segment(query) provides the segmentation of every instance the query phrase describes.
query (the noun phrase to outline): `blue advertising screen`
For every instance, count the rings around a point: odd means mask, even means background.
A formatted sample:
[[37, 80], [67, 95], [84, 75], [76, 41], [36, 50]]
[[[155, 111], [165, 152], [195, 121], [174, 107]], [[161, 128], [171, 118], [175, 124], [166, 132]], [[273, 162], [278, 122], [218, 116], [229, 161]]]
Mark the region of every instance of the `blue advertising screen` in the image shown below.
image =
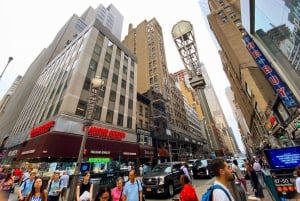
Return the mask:
[[272, 149], [264, 150], [266, 158], [267, 158], [270, 168], [271, 169], [289, 169], [294, 168], [298, 165], [300, 164], [300, 146], [296, 146], [292, 147], [289, 147], [277, 149]]

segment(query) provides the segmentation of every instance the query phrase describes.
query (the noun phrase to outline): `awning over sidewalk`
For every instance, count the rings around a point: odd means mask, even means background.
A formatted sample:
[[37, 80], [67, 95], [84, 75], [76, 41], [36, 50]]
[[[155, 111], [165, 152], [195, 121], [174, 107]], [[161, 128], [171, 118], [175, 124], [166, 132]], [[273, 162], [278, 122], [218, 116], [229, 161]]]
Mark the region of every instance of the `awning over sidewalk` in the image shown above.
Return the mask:
[[[23, 147], [21, 147], [17, 158], [20, 159], [43, 158], [47, 157], [56, 158], [77, 158], [80, 147], [82, 136], [71, 134], [51, 132], [31, 139], [23, 143]], [[103, 157], [116, 158], [120, 156], [124, 158], [134, 158], [138, 157], [138, 146], [136, 143], [132, 143], [120, 141], [109, 140], [97, 138], [88, 137], [85, 148], [86, 148], [84, 157]]]

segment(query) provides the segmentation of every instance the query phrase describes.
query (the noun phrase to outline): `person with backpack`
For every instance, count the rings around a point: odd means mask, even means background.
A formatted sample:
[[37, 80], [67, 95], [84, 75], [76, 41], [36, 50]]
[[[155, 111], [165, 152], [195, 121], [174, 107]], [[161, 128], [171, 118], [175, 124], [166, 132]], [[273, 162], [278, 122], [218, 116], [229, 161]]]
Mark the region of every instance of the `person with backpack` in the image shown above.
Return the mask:
[[48, 193], [48, 201], [58, 201], [60, 196], [60, 194], [62, 190], [62, 181], [59, 179], [60, 173], [59, 171], [55, 171], [52, 177], [48, 182], [48, 187], [47, 185]]
[[32, 171], [31, 173], [30, 171], [29, 178], [26, 179], [21, 182], [20, 187], [18, 190], [18, 197], [19, 201], [21, 201], [25, 200], [26, 195], [31, 191], [35, 178], [36, 174], [36, 172]]
[[230, 165], [222, 158], [215, 158], [214, 160], [213, 158], [211, 165], [211, 169], [216, 179], [214, 183], [202, 196], [202, 197], [201, 201], [235, 201], [228, 188], [229, 184], [234, 180], [233, 173]]
[[128, 179], [129, 179], [125, 184], [123, 190], [123, 192], [122, 201], [142, 201], [143, 199], [142, 187], [141, 182], [136, 179], [136, 177], [135, 170], [130, 170], [132, 171], [129, 171]]

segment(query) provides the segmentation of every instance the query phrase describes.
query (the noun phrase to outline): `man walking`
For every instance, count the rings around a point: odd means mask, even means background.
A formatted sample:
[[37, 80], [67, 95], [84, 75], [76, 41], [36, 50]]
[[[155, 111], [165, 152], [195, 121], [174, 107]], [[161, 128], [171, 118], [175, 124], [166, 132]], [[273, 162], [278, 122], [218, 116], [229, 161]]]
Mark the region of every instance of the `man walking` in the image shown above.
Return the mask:
[[136, 181], [135, 174], [135, 170], [131, 170], [129, 173], [129, 181], [126, 182], [124, 187], [123, 192], [122, 201], [142, 201], [142, 188], [141, 184], [137, 179]]
[[30, 193], [30, 192], [32, 188], [32, 186], [34, 182], [36, 174], [36, 172], [32, 171], [29, 174], [29, 178], [26, 179], [22, 181], [22, 183], [19, 189], [18, 190], [18, 196], [19, 200], [23, 201], [28, 193]]
[[61, 190], [62, 188], [61, 195], [61, 200], [64, 201], [65, 201], [66, 197], [67, 191], [69, 180], [69, 176], [66, 172], [65, 169], [62, 173], [62, 176], [60, 177], [61, 183]]
[[48, 192], [48, 201], [57, 201], [59, 200], [59, 196], [61, 192], [61, 187], [62, 181], [59, 180], [60, 171], [59, 173], [59, 171], [55, 171], [52, 177], [53, 178], [48, 181], [48, 188], [47, 186]]
[[234, 201], [234, 199], [231, 194], [228, 188], [230, 182], [234, 180], [233, 173], [231, 168], [229, 164], [227, 164], [223, 158], [216, 158], [212, 160], [211, 168], [215, 176], [216, 180], [214, 183], [214, 185], [218, 185], [222, 187], [222, 189], [218, 188], [215, 188], [213, 191], [213, 197], [212, 201]]

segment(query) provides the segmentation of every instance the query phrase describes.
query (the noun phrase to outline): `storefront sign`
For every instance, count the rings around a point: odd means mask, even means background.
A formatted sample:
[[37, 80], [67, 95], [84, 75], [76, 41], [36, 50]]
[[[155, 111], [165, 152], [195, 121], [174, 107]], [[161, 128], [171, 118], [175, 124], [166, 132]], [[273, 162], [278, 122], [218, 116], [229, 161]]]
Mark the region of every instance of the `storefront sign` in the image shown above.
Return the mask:
[[48, 132], [53, 127], [55, 123], [55, 121], [50, 121], [40, 126], [35, 128], [30, 131], [30, 137], [32, 138]]
[[13, 150], [8, 152], [8, 157], [15, 157], [17, 155], [18, 151], [19, 150]]
[[132, 155], [136, 156], [137, 154], [138, 153], [130, 152], [123, 152], [123, 155]]
[[144, 155], [148, 155], [153, 156], [154, 154], [154, 150], [149, 151], [151, 150], [144, 150]]
[[108, 155], [112, 152], [105, 150], [91, 150], [90, 153], [93, 154], [104, 154]]
[[145, 130], [143, 129], [137, 128], [136, 131], [137, 134], [145, 135], [149, 135], [150, 137], [150, 131]]
[[31, 154], [35, 152], [35, 149], [31, 149], [33, 150], [29, 150], [21, 152], [21, 155]]
[[89, 157], [88, 162], [95, 163], [106, 163], [110, 161], [110, 158], [90, 158]]
[[106, 128], [91, 126], [88, 131], [88, 135], [91, 136], [105, 138], [117, 140], [121, 140], [126, 137], [126, 133], [124, 132], [112, 130], [110, 130]]
[[271, 65], [267, 59], [252, 39], [247, 33], [243, 38], [244, 41], [246, 45], [246, 47], [259, 66], [262, 71], [272, 86], [273, 88], [279, 96], [283, 104], [288, 108], [290, 108], [298, 105], [292, 94], [285, 84], [278, 75]]

